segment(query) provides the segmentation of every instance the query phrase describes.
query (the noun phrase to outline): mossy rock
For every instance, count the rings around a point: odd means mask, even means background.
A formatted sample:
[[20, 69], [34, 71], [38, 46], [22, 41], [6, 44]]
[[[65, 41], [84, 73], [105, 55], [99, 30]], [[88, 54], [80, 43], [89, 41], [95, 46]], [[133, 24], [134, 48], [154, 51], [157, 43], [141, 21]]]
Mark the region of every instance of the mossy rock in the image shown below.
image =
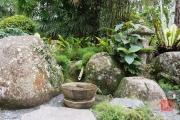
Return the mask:
[[92, 56], [86, 65], [85, 74], [85, 80], [86, 82], [90, 82], [96, 84], [104, 95], [113, 94], [114, 90], [115, 91], [119, 84], [121, 80], [124, 76], [124, 72], [116, 63], [111, 57], [108, 53], [104, 52], [100, 52], [102, 53], [98, 53]]

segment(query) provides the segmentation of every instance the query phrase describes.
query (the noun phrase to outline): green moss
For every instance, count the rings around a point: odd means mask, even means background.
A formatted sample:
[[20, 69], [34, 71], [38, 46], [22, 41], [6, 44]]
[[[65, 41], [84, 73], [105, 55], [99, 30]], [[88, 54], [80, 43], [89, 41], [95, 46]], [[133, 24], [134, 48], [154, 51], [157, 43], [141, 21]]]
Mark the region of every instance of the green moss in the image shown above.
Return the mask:
[[[43, 61], [47, 61], [45, 63], [47, 67], [47, 69], [50, 73], [50, 82], [51, 84], [55, 89], [60, 87], [61, 86], [60, 83], [61, 85], [64, 81], [63, 75], [61, 70], [62, 68], [58, 65], [56, 61], [53, 57], [49, 52], [48, 49], [49, 49], [49, 45], [47, 44], [42, 45], [44, 46], [40, 46], [35, 44], [33, 45], [34, 47], [34, 51], [36, 51], [41, 54], [41, 58]], [[42, 69], [41, 64], [38, 62], [35, 63], [39, 69]]]
[[110, 103], [106, 101], [104, 102], [103, 102], [94, 106], [92, 109], [93, 112], [99, 116], [97, 117], [101, 120], [155, 120], [159, 119], [157, 120], [162, 120], [162, 118], [158, 116], [153, 116], [152, 112], [151, 112], [149, 107], [145, 106], [142, 106], [135, 109], [127, 109], [119, 105], [120, 106], [111, 104]]

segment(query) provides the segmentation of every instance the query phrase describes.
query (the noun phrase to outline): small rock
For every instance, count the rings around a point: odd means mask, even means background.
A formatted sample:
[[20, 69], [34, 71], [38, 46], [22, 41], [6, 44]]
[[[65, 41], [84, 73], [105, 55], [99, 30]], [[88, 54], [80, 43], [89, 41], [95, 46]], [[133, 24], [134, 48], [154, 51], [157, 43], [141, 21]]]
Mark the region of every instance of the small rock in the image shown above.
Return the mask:
[[158, 115], [162, 116], [164, 120], [180, 120], [180, 115], [178, 115], [172, 112], [163, 112], [159, 110], [155, 110], [154, 112], [157, 116]]
[[144, 103], [142, 101], [138, 100], [134, 100], [127, 98], [115, 98], [110, 101], [111, 104], [120, 105], [127, 108], [134, 109], [141, 106], [144, 106]]

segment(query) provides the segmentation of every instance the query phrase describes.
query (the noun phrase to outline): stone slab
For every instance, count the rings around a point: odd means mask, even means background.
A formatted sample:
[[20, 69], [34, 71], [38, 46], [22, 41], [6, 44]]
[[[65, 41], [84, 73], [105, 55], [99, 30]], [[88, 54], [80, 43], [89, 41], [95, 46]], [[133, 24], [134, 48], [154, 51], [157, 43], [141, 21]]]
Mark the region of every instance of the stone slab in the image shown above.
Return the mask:
[[75, 109], [62, 107], [56, 108], [58, 107], [48, 106], [42, 106], [41, 108], [32, 112], [25, 114], [21, 117], [21, 120], [96, 120], [96, 119], [93, 114], [90, 110], [80, 109]]

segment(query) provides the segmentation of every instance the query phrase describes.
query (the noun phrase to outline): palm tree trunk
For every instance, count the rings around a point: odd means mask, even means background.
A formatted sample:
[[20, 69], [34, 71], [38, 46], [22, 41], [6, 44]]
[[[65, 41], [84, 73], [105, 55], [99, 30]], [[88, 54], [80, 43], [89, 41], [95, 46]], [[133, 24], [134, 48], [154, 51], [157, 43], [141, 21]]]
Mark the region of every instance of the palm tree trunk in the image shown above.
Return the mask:
[[174, 21], [177, 26], [180, 27], [180, 0], [176, 0], [175, 13], [175, 21]]

